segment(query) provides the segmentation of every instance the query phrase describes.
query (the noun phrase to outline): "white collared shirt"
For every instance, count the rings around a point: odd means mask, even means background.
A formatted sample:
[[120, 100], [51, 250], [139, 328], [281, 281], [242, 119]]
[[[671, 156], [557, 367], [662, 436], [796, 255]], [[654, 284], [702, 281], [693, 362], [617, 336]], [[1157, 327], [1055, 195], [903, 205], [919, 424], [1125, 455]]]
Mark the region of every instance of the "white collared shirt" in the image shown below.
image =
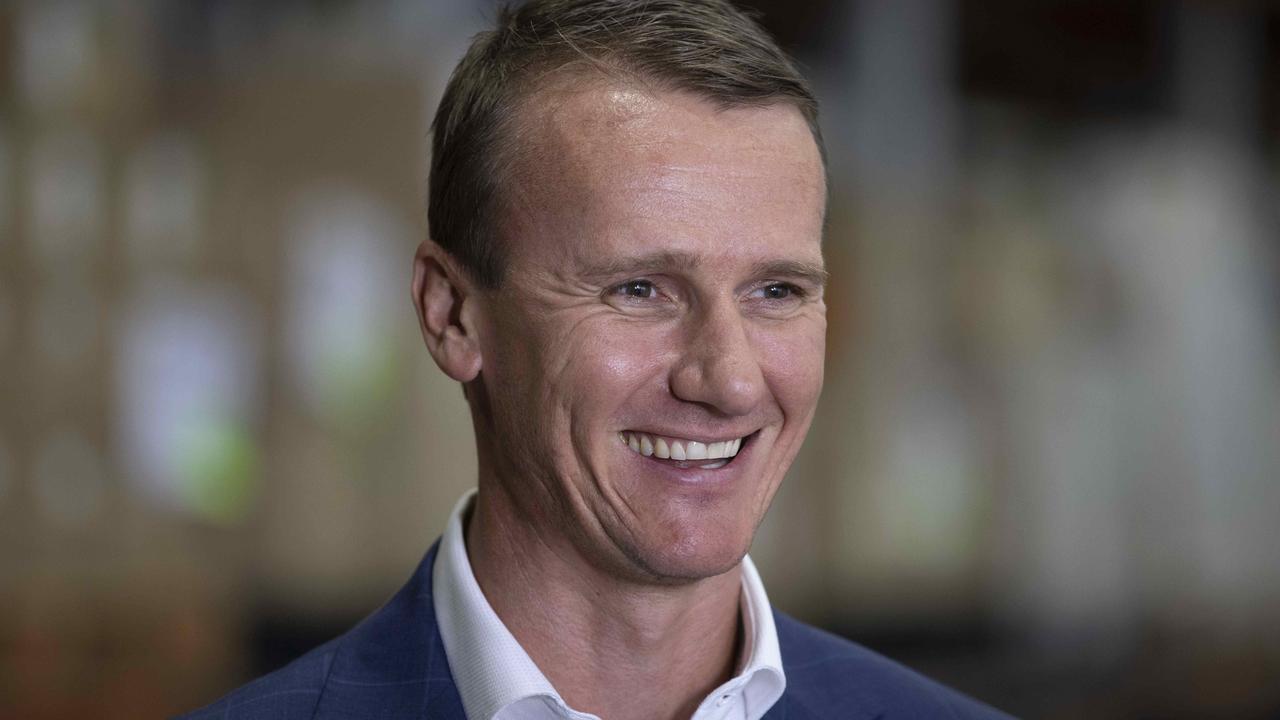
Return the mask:
[[[433, 602], [439, 630], [456, 686], [469, 720], [600, 720], [594, 715], [577, 711], [569, 707], [493, 610], [478, 585], [469, 562], [463, 534], [463, 520], [476, 492], [471, 490], [457, 503], [442, 538], [433, 570]], [[758, 574], [749, 557], [743, 557], [741, 606], [744, 640], [738, 674], [720, 686], [701, 702], [691, 720], [760, 720], [785, 690], [785, 677], [771, 607]]]

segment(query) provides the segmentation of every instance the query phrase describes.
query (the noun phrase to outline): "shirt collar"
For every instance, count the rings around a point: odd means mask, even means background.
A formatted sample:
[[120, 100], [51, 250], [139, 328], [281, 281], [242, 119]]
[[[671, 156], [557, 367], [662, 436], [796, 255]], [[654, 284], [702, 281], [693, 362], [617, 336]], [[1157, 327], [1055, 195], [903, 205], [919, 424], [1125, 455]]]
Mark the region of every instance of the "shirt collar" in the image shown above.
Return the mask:
[[[571, 710], [494, 611], [480, 589], [470, 565], [463, 534], [464, 519], [477, 492], [473, 490], [464, 495], [454, 508], [440, 543], [433, 574], [433, 601], [438, 627], [452, 673], [468, 719], [492, 720], [505, 710], [517, 717], [564, 717], [579, 720], [595, 717]], [[785, 677], [771, 608], [758, 572], [748, 556], [742, 560], [742, 611], [744, 642], [738, 674], [719, 687], [702, 702], [694, 718], [724, 716], [711, 711], [737, 698], [743, 711], [729, 716], [757, 720], [775, 703], [785, 690]]]

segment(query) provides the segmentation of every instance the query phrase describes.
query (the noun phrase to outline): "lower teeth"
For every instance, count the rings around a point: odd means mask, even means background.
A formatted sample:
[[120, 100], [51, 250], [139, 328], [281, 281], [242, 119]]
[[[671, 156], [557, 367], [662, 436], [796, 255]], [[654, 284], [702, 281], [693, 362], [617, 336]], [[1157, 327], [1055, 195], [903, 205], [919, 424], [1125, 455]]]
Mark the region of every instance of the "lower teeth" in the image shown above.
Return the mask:
[[717, 460], [706, 464], [696, 465], [692, 462], [686, 461], [678, 461], [674, 464], [683, 469], [694, 467], [701, 469], [711, 470], [720, 468], [724, 466], [729, 462], [726, 458], [721, 460]]

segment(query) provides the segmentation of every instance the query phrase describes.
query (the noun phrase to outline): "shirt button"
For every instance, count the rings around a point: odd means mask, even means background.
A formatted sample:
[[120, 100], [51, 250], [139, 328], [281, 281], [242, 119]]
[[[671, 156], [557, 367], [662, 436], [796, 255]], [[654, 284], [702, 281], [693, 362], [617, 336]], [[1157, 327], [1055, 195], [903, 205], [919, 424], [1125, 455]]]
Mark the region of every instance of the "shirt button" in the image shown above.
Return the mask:
[[716, 707], [722, 707], [731, 701], [733, 695], [729, 694], [724, 694], [717, 699], [716, 703]]

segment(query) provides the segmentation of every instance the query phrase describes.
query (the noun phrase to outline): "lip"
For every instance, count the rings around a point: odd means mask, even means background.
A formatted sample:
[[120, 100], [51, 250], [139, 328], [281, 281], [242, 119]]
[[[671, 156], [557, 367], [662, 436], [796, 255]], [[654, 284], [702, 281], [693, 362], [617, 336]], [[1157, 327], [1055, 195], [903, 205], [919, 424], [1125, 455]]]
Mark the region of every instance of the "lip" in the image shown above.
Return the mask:
[[702, 436], [694, 432], [666, 429], [656, 429], [649, 427], [635, 427], [622, 430], [624, 432], [644, 433], [653, 436], [659, 436], [684, 440], [691, 440], [707, 444], [730, 441], [743, 438], [745, 443], [760, 431], [759, 427], [744, 430], [735, 434], [722, 433], [715, 435]]
[[737, 484], [747, 471], [755, 448], [755, 441], [760, 431], [756, 430], [740, 437], [744, 440], [742, 446], [733, 460], [722, 467], [714, 469], [704, 469], [696, 466], [682, 467], [671, 462], [651, 456], [645, 456], [621, 445], [618, 449], [629, 457], [627, 462], [632, 463], [635, 469], [646, 477], [655, 477], [680, 487], [696, 489], [712, 490]]

